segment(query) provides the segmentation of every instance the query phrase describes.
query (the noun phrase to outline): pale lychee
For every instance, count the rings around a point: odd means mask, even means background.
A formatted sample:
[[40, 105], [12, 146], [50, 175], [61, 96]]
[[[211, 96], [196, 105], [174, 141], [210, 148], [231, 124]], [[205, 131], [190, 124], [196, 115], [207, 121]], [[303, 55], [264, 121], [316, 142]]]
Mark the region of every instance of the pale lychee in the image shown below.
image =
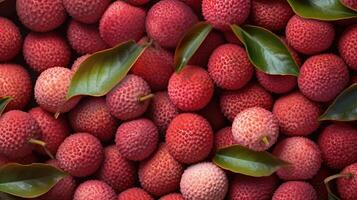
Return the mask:
[[111, 1], [109, 0], [63, 0], [63, 5], [71, 17], [77, 21], [88, 24], [92, 24], [98, 21], [101, 17], [106, 9], [109, 5]]
[[[353, 25], [353, 26], [347, 28], [347, 29], [341, 36], [338, 45], [338, 49], [341, 56], [346, 63], [351, 69], [356, 70], [357, 70], [357, 44], [356, 40], [357, 36], [357, 25]], [[356, 9], [357, 7], [357, 0], [356, 2]]]
[[[73, 200], [116, 200], [116, 194], [115, 192], [109, 185], [102, 181], [96, 180], [88, 180], [79, 185], [76, 190], [73, 197]], [[67, 191], [62, 191], [65, 192]]]
[[2, 27], [0, 30], [0, 62], [8, 61], [12, 59], [20, 52], [22, 45], [22, 37], [18, 28], [14, 23], [6, 18], [0, 17], [0, 27]]
[[150, 200], [154, 200], [146, 191], [140, 188], [132, 188], [128, 189], [119, 194], [117, 200]]
[[279, 187], [274, 193], [272, 200], [317, 200], [317, 196], [316, 192], [312, 186], [308, 183], [301, 181], [288, 181], [279, 186]]

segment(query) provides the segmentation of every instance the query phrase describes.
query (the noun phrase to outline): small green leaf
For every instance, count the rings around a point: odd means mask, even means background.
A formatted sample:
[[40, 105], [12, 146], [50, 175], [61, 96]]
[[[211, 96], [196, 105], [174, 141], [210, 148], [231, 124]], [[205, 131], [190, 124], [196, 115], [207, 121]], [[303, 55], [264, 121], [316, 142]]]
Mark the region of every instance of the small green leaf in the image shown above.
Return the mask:
[[238, 145], [234, 145], [226, 148], [220, 149], [217, 151], [215, 156], [212, 161], [217, 165], [222, 168], [233, 172], [256, 177], [269, 176], [282, 167], [289, 165], [289, 163], [279, 159], [271, 154], [267, 152], [258, 152], [254, 151], [242, 146]]
[[357, 11], [357, 8], [352, 7], [344, 2], [343, 0], [340, 0], [340, 3], [346, 7], [352, 10]]
[[16, 196], [26, 198], [34, 198], [42, 195], [49, 191], [55, 184], [67, 175], [66, 173], [50, 165], [38, 163], [30, 164], [32, 165], [22, 165], [14, 163], [10, 163], [0, 167], [0, 192], [2, 192]]
[[320, 116], [320, 120], [325, 120], [346, 121], [352, 121], [357, 120], [357, 83], [355, 83], [342, 92], [329, 107], [325, 112], [325, 113]]
[[253, 65], [258, 69], [268, 74], [281, 75], [288, 75], [299, 76], [299, 67], [286, 46], [275, 34], [263, 28], [255, 26], [247, 25], [240, 27], [236, 25], [232, 25], [231, 28], [235, 34], [245, 46], [248, 56]]
[[0, 99], [0, 115], [2, 114], [8, 104], [12, 99], [12, 97], [3, 97], [1, 98]]
[[102, 96], [109, 92], [112, 88], [116, 86], [126, 75], [130, 69], [148, 45], [139, 45], [134, 42], [136, 41], [130, 41], [119, 44], [115, 47], [95, 53], [85, 60], [80, 66], [73, 77], [67, 94], [67, 100], [75, 96], [83, 95], [96, 96]]
[[304, 18], [332, 21], [333, 20], [349, 19], [350, 18], [357, 17], [357, 13], [341, 4], [339, 0], [288, 0], [288, 2], [296, 14]]
[[190, 59], [194, 54], [206, 38], [211, 31], [212, 30], [212, 26], [206, 22], [200, 22], [196, 24], [185, 34], [185, 35], [181, 40], [178, 45], [175, 51], [174, 62], [176, 70], [176, 72], [180, 72], [183, 68], [185, 66], [186, 66]]
[[336, 197], [334, 194], [328, 193], [328, 200], [340, 200], [340, 198]]

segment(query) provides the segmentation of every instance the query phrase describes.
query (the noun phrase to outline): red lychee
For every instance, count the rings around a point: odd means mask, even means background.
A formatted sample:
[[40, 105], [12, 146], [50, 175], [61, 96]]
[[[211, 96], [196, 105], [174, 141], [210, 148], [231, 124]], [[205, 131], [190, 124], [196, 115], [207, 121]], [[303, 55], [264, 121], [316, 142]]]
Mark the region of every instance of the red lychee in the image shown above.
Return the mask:
[[12, 59], [20, 52], [22, 45], [22, 37], [20, 33], [19, 28], [11, 21], [6, 18], [0, 17], [0, 27], [2, 27], [0, 30], [0, 62], [8, 61]]
[[109, 0], [63, 0], [63, 6], [64, 6], [66, 10], [72, 18], [83, 23], [90, 24], [92, 24], [98, 21], [101, 17], [106, 9], [109, 5], [111, 1]]

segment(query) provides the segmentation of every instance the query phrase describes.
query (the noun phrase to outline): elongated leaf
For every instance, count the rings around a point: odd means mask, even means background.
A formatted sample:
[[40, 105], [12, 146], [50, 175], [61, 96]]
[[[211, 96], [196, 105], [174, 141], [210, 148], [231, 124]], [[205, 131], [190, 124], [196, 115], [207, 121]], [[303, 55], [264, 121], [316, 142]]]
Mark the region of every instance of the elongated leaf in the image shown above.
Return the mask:
[[212, 30], [212, 26], [206, 22], [199, 22], [190, 29], [185, 35], [179, 43], [175, 51], [174, 61], [176, 68], [176, 72], [180, 72], [183, 68], [188, 63], [190, 59], [198, 49], [203, 42], [211, 31]]
[[321, 20], [329, 20], [327, 21], [346, 19], [357, 17], [357, 13], [341, 4], [339, 0], [288, 0], [288, 2], [296, 14], [304, 18], [316, 19]]
[[0, 115], [2, 114], [8, 104], [12, 99], [11, 97], [3, 97], [1, 98], [0, 99]]
[[249, 149], [245, 147], [239, 145], [235, 145], [225, 148], [217, 150], [215, 157], [213, 158], [213, 162], [217, 165], [222, 168], [233, 172], [256, 177], [269, 176], [282, 167], [290, 164], [280, 159], [267, 152], [256, 152]]
[[76, 72], [71, 81], [70, 87], [67, 96], [67, 100], [75, 96], [83, 95], [96, 96], [102, 96], [106, 94], [124, 78], [129, 71], [132, 66], [136, 61], [148, 45], [139, 45], [134, 42], [136, 41], [130, 41], [120, 44], [113, 48], [101, 51], [93, 54], [82, 63], [79, 68]]
[[64, 177], [68, 175], [60, 170], [50, 165], [38, 163], [36, 163], [29, 165], [22, 165], [14, 163], [10, 163], [0, 167], [0, 192], [2, 192], [16, 196], [26, 198], [32, 198], [37, 197], [44, 194], [50, 190], [54, 185]]
[[343, 0], [339, 0], [341, 4], [350, 9], [355, 11], [356, 13], [357, 9], [356, 7], [352, 7], [351, 5], [346, 4]]
[[248, 25], [240, 27], [236, 25], [232, 25], [231, 28], [235, 34], [245, 46], [248, 56], [253, 65], [258, 69], [268, 74], [281, 75], [290, 75], [299, 76], [299, 68], [296, 62], [287, 48], [280, 38], [273, 33], [263, 28], [255, 26]]
[[355, 83], [341, 93], [329, 107], [326, 111], [321, 117], [320, 115], [320, 120], [326, 120], [347, 121], [352, 121], [357, 120], [357, 83]]

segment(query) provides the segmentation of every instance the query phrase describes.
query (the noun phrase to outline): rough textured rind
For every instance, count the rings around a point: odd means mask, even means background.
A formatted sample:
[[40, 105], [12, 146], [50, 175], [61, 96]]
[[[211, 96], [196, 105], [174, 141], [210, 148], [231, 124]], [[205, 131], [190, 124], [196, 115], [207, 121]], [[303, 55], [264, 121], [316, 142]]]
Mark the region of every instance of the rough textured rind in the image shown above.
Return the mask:
[[177, 160], [182, 163], [188, 164], [195, 163], [201, 161], [206, 158], [209, 154], [213, 146], [213, 132], [208, 121], [199, 115], [190, 113], [185, 113], [177, 116], [173, 119], [169, 126], [167, 130], [166, 137], [166, 141], [168, 149], [171, 155]]
[[[350, 27], [341, 35], [338, 45], [338, 49], [341, 56], [349, 67], [354, 70], [357, 70], [357, 25], [354, 25]], [[356, 9], [357, 7], [357, 0], [356, 2]]]
[[102, 38], [108, 45], [112, 47], [118, 44], [126, 41], [131, 39], [135, 40], [139, 40], [143, 36], [145, 32], [145, 23], [146, 13], [144, 9], [137, 7], [131, 5], [122, 1], [116, 1], [110, 5], [101, 18], [99, 28], [100, 34]]
[[357, 192], [356, 194], [357, 188], [357, 163], [353, 163], [355, 164], [352, 164], [343, 169], [340, 174], [350, 174], [353, 176], [349, 178], [338, 178], [337, 181], [337, 188], [341, 198], [345, 200], [353, 200], [357, 199]]
[[53, 32], [43, 33], [38, 33], [32, 32], [26, 36], [23, 47], [23, 54], [25, 59], [27, 63], [33, 70], [37, 72], [41, 72], [49, 68], [56, 67], [60, 66], [65, 67], [69, 64], [71, 54], [69, 45], [67, 44], [66, 40], [59, 35]]
[[40, 32], [45, 32], [53, 30], [60, 26], [65, 20], [67, 16], [67, 14], [62, 2], [62, 0], [53, 0], [49, 1], [37, 0], [17, 0], [16, 3], [16, 8], [17, 14], [20, 20], [25, 26], [33, 31]]
[[154, 200], [146, 191], [140, 188], [133, 187], [135, 188], [126, 189], [124, 192], [120, 193], [117, 199], [118, 200], [150, 200]]
[[83, 177], [88, 176], [92, 174], [99, 168], [102, 163], [103, 159], [103, 149], [101, 144], [99, 140], [95, 137], [87, 133], [76, 133], [66, 138], [63, 142], [59, 147], [56, 156], [56, 158], [59, 162], [60, 167], [67, 172], [73, 176], [78, 177]]
[[214, 84], [207, 71], [197, 66], [187, 66], [179, 73], [174, 73], [171, 77], [169, 81], [168, 88], [168, 93], [171, 100], [176, 107], [184, 111], [194, 111], [199, 110], [205, 107], [210, 101], [213, 95], [214, 89]]
[[355, 0], [341, 0], [341, 2], [345, 5], [346, 5], [351, 8], [356, 9], [357, 9], [357, 1]]
[[76, 190], [74, 195], [73, 200], [116, 200], [116, 195], [113, 189], [108, 185], [104, 182], [96, 180], [90, 180], [84, 182], [78, 186]]
[[229, 90], [236, 90], [241, 88], [249, 82], [253, 75], [254, 71], [254, 67], [250, 62], [247, 55], [245, 49], [241, 47], [234, 44], [224, 44], [215, 49], [210, 57], [208, 65], [208, 71], [211, 77], [214, 81], [217, 86]]
[[162, 46], [168, 48], [175, 48], [178, 43], [187, 31], [190, 28], [196, 23], [198, 22], [198, 19], [194, 12], [191, 9], [191, 8], [184, 3], [178, 0], [161, 0], [149, 9], [146, 21], [146, 29], [148, 36], [154, 40]]
[[208, 162], [198, 163], [199, 164], [192, 165], [185, 170], [182, 177], [180, 184], [180, 190], [183, 196], [187, 200], [198, 200], [196, 199], [205, 200], [223, 200], [225, 197], [228, 190], [228, 180], [224, 171], [212, 163]]
[[159, 200], [184, 200], [183, 196], [181, 195], [183, 194], [177, 193], [172, 193], [161, 197]]
[[288, 181], [279, 186], [279, 187], [275, 192], [273, 196], [272, 200], [318, 200], [316, 192], [312, 186], [308, 183], [300, 181]]
[[281, 133], [285, 134], [289, 136], [294, 136], [298, 135], [305, 136], [310, 134], [316, 130], [319, 127], [320, 123], [318, 119], [322, 111], [319, 105], [311, 101], [305, 97], [299, 92], [295, 92], [290, 94], [283, 96], [277, 99], [274, 104], [273, 113], [277, 118], [279, 122]]
[[83, 23], [92, 24], [98, 21], [101, 17], [104, 12], [109, 5], [111, 1], [109, 0], [63, 0], [63, 5], [70, 16], [76, 20], [81, 22]]
[[166, 145], [165, 144], [161, 144], [158, 150], [150, 159], [145, 161], [140, 164], [139, 171], [139, 178], [141, 186], [147, 191], [152, 194], [156, 196], [160, 196], [176, 191], [179, 187], [180, 182], [182, 173], [184, 169], [182, 164], [177, 161], [170, 155]]
[[319, 147], [311, 140], [303, 137], [291, 137], [283, 140], [278, 143], [275, 147], [273, 153], [274, 155], [283, 160], [292, 164], [278, 170], [277, 173], [280, 179], [287, 180], [305, 180], [310, 179], [316, 175], [321, 166], [322, 161], [321, 154]]
[[22, 47], [22, 37], [18, 28], [14, 23], [6, 18], [0, 17], [0, 28], [1, 26], [0, 33], [0, 62], [8, 61], [14, 58], [20, 51]]
[[214, 139], [214, 145], [216, 150], [222, 148], [224, 148], [235, 144], [238, 142], [234, 141], [234, 140], [232, 132], [232, 128], [230, 127], [227, 127], [223, 128], [216, 133], [215, 132]]
[[149, 157], [156, 149], [158, 144], [159, 136], [158, 130], [154, 123], [147, 119], [142, 118], [122, 123], [117, 130], [115, 140], [116, 146], [121, 154], [126, 158], [130, 160], [136, 161], [140, 161], [145, 159]]

